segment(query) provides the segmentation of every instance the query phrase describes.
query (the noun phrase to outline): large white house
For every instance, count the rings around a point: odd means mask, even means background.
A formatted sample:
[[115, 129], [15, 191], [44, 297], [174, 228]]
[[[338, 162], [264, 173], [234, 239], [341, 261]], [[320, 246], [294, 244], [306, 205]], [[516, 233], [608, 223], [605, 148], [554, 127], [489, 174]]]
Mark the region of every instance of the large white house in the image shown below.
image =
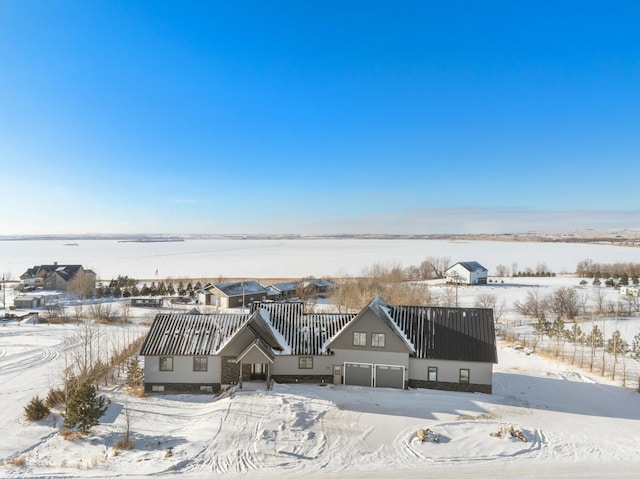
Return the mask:
[[448, 268], [445, 273], [447, 283], [472, 285], [479, 284], [487, 284], [488, 270], [477, 262], [473, 261], [467, 262], [459, 262]]
[[357, 314], [305, 314], [303, 303], [255, 303], [250, 314], [158, 314], [139, 353], [144, 356], [145, 392], [215, 392], [226, 386], [252, 380], [276, 381], [281, 383], [309, 382], [396, 388], [416, 387], [490, 393], [492, 389], [492, 369], [497, 360], [493, 311], [489, 309], [412, 306], [391, 306], [378, 296]]

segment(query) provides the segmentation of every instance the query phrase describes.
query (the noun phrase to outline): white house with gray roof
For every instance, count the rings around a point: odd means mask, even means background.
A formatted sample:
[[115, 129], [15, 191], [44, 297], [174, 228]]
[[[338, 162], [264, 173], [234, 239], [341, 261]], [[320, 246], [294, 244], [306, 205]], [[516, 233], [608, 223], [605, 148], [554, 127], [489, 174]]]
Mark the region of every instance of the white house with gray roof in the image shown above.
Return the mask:
[[459, 262], [448, 268], [445, 273], [447, 283], [471, 285], [482, 284], [487, 284], [488, 270], [479, 263], [475, 261], [468, 261], [466, 262]]
[[416, 387], [490, 393], [492, 388], [492, 368], [497, 359], [492, 309], [410, 306], [390, 306], [381, 297], [376, 297], [358, 313], [332, 314], [304, 314], [303, 303], [254, 303], [250, 313], [240, 314], [187, 315], [157, 314], [140, 352], [145, 358], [145, 392], [215, 392], [226, 386], [252, 380], [287, 382], [308, 382], [395, 388]]

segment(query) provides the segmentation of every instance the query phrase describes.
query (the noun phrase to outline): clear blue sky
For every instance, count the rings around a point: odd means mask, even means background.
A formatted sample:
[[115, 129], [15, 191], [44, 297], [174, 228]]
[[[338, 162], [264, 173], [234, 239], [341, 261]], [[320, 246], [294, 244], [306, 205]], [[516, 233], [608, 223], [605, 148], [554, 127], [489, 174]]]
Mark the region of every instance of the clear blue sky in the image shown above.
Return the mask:
[[66, 1], [0, 0], [0, 173], [4, 202], [0, 215], [0, 234], [61, 233], [412, 233], [507, 232], [537, 229], [640, 227], [640, 2], [542, 1], [395, 2], [357, 1]]

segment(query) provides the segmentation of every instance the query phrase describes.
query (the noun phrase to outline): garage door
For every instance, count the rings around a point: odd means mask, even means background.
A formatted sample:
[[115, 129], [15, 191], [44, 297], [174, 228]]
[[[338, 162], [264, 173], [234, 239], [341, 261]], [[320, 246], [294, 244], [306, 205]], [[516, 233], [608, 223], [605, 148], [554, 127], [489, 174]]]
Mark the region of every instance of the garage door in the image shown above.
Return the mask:
[[378, 387], [399, 388], [404, 389], [404, 366], [380, 365], [375, 365], [375, 386]]
[[345, 363], [344, 382], [347, 385], [372, 386], [372, 378], [373, 366], [372, 364], [354, 363]]

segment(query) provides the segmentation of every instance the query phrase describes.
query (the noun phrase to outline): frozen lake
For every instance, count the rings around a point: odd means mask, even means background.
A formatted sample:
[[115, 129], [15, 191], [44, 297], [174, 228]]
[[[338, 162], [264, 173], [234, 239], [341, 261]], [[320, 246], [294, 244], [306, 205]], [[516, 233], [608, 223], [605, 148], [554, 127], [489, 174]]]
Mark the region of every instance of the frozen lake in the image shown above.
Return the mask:
[[159, 279], [192, 277], [207, 278], [291, 278], [358, 275], [366, 268], [376, 263], [402, 266], [419, 265], [426, 257], [448, 257], [452, 263], [460, 261], [478, 261], [493, 272], [498, 264], [503, 264], [511, 271], [512, 263], [516, 262], [520, 271], [545, 263], [550, 270], [558, 273], [575, 271], [577, 263], [587, 258], [603, 263], [626, 262], [640, 263], [640, 248], [566, 243], [532, 243], [481, 241], [348, 239], [302, 239], [296, 240], [209, 239], [178, 242], [135, 243], [112, 240], [78, 240], [72, 247], [63, 240], [0, 241], [0, 273], [15, 280], [29, 267], [42, 264], [80, 264], [95, 271], [100, 279], [111, 279], [123, 274], [139, 279], [155, 278], [157, 269]]

